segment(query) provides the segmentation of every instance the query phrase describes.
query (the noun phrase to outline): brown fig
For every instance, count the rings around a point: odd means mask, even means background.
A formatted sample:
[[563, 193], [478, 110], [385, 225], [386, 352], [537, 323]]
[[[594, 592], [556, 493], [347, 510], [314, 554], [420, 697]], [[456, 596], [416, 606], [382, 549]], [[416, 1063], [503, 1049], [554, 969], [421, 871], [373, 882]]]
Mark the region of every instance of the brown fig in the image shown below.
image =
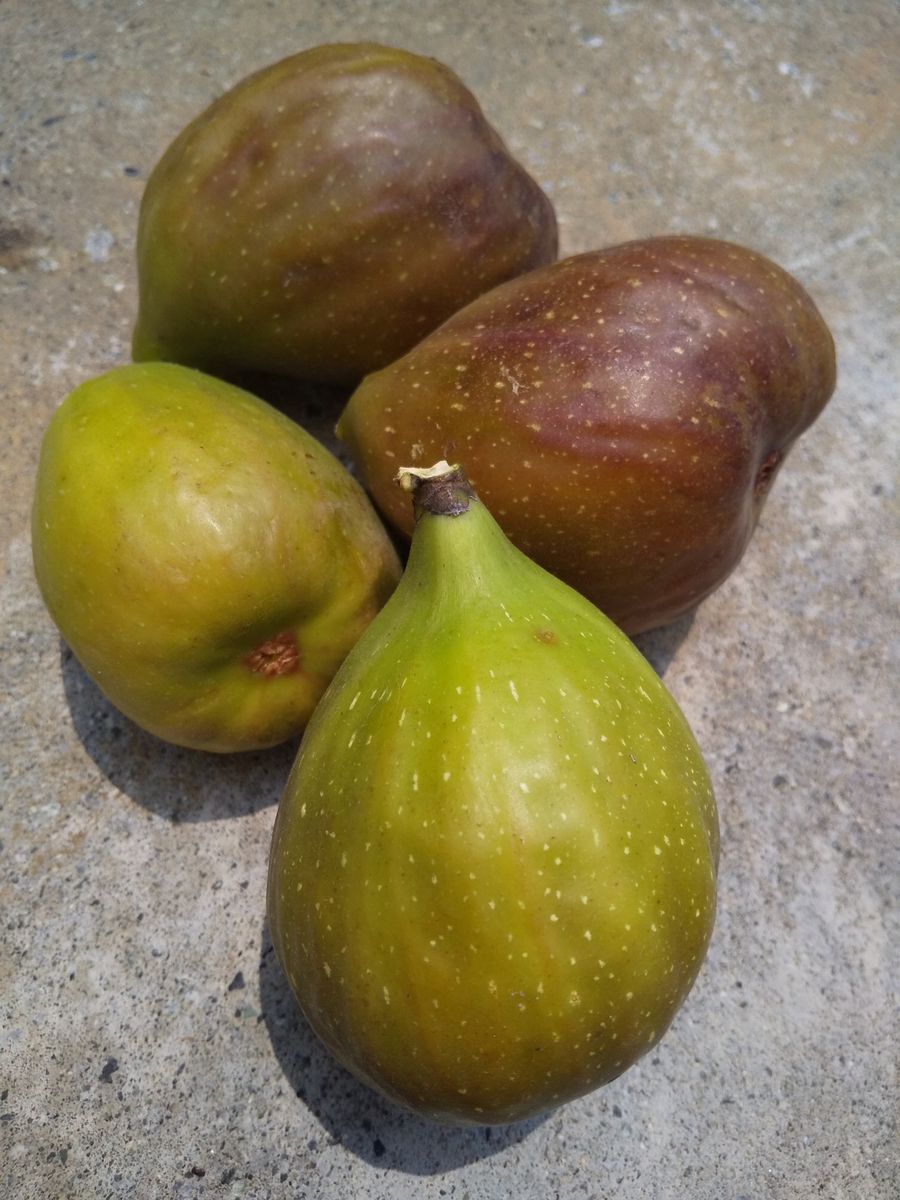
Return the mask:
[[366, 379], [351, 398], [338, 427], [379, 506], [398, 528], [411, 532], [411, 515], [391, 478], [400, 463], [458, 459], [508, 536], [527, 554], [589, 598], [626, 631], [636, 632], [666, 623], [689, 610], [716, 588], [739, 563], [774, 477], [793, 441], [819, 414], [835, 386], [835, 360], [832, 336], [812, 300], [792, 276], [758, 253], [724, 241], [685, 236], [648, 239], [570, 258], [503, 285], [467, 306], [398, 362]]
[[457, 75], [435, 60], [390, 47], [364, 43], [320, 46], [285, 59], [245, 79], [196, 118], [171, 144], [150, 176], [141, 207], [138, 243], [140, 310], [133, 345], [135, 359], [165, 359], [225, 375], [252, 369], [320, 381], [352, 383], [394, 359], [469, 300], [507, 279], [556, 258], [556, 221], [549, 199], [509, 152]]

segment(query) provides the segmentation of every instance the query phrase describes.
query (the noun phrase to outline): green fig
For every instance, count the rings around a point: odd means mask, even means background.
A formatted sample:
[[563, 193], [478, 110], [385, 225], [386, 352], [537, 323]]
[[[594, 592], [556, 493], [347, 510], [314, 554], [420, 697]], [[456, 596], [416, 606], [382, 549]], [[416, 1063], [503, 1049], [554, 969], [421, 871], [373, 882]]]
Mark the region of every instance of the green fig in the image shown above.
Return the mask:
[[417, 520], [408, 566], [393, 596], [347, 658], [310, 723], [277, 814], [270, 861], [268, 911], [276, 953], [308, 1021], [336, 1056], [360, 1078], [420, 1114], [448, 1122], [501, 1123], [536, 1114], [612, 1080], [659, 1041], [700, 970], [714, 921], [718, 841], [715, 801], [700, 752], [684, 718], [656, 674], [627, 638], [590, 603], [514, 549], [457, 468], [440, 465], [400, 473], [415, 495]]
[[186, 127], [163, 155], [148, 181], [141, 207], [137, 247], [140, 300], [133, 350], [136, 360], [167, 359], [225, 375], [254, 370], [334, 383], [352, 383], [394, 359], [469, 300], [500, 282], [555, 258], [558, 238], [553, 208], [539, 186], [513, 158], [457, 75], [435, 60], [394, 48], [364, 43], [319, 46], [285, 59], [241, 81]]
[[507, 283], [471, 303], [396, 363], [364, 380], [349, 402], [338, 428], [380, 510], [401, 530], [411, 532], [412, 518], [391, 480], [397, 464], [460, 457], [480, 494], [512, 541], [540, 564], [584, 594], [622, 628], [633, 633], [667, 623], [690, 610], [722, 583], [743, 556], [779, 467], [797, 437], [817, 418], [835, 386], [833, 337], [810, 297], [793, 277], [760, 254], [723, 241], [687, 236], [652, 238], [570, 258]]
[[81, 385], [59, 406], [44, 436], [36, 482], [32, 524], [34, 570], [48, 610], [85, 670], [120, 711], [157, 736], [184, 746], [223, 752], [270, 746], [299, 734], [342, 659], [390, 593], [400, 573], [396, 554], [363, 491], [339, 462], [297, 424], [241, 389], [175, 364], [122, 366]]

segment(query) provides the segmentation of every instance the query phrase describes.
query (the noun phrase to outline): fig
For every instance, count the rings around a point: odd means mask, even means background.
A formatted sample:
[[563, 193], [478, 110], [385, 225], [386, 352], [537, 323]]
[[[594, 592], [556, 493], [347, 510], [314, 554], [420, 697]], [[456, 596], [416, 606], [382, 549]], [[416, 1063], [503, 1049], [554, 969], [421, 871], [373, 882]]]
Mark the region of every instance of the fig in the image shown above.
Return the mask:
[[392, 590], [400, 573], [395, 551], [362, 489], [338, 461], [298, 425], [257, 398], [230, 385], [176, 364], [120, 366], [75, 388], [54, 415], [43, 438], [33, 506], [32, 537], [35, 574], [48, 611], [84, 668], [113, 704], [147, 731], [182, 746], [224, 752], [270, 746], [299, 734], [344, 656]]
[[369, 1084], [420, 1114], [452, 1123], [505, 1123], [536, 1114], [612, 1080], [659, 1041], [700, 970], [714, 920], [718, 845], [717, 809], [702, 757], [685, 719], [653, 670], [622, 632], [579, 594], [536, 565], [510, 543], [458, 469], [443, 464], [400, 474], [415, 494], [416, 524], [407, 568], [394, 594], [348, 656], [311, 720], [278, 809], [270, 859], [267, 909], [276, 953], [309, 1023], [341, 1062]]
[[411, 517], [390, 478], [398, 463], [458, 458], [503, 529], [518, 547], [592, 601], [631, 634], [670, 622], [692, 608], [722, 583], [742, 557], [779, 467], [794, 441], [821, 412], [835, 384], [834, 344], [825, 322], [801, 285], [776, 264], [747, 248], [708, 238], [674, 236], [647, 239], [569, 258], [499, 287], [468, 305], [399, 361], [367, 378], [350, 398], [338, 428], [379, 508], [401, 531], [411, 533]]
[[148, 181], [141, 206], [137, 247], [140, 303], [132, 353], [137, 360], [167, 359], [223, 375], [255, 370], [330, 383], [352, 383], [397, 357], [469, 300], [505, 280], [556, 258], [556, 221], [552, 206], [540, 187], [513, 158], [470, 92], [450, 69], [433, 59], [378, 44], [322, 45], [287, 58], [243, 80], [189, 124], [164, 153]]

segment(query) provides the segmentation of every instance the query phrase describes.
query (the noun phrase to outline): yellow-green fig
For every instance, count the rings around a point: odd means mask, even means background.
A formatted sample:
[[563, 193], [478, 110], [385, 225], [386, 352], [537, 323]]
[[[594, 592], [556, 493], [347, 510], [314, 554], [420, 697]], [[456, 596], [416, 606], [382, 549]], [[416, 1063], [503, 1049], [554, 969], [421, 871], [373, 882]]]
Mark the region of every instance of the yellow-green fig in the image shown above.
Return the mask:
[[271, 746], [298, 734], [346, 653], [391, 592], [400, 573], [396, 554], [364, 493], [343, 466], [302, 428], [254, 396], [221, 381], [170, 363], [122, 366], [79, 386], [57, 410], [44, 436], [33, 504], [32, 535], [35, 573], [49, 612], [84, 668], [112, 702], [135, 722], [159, 737], [189, 747], [222, 752]]
[[164, 359], [227, 375], [249, 370], [347, 384], [395, 359], [471, 298], [556, 256], [558, 230], [551, 202], [492, 129], [474, 96], [450, 69], [430, 57], [371, 43], [314, 46], [246, 77], [191, 122], [167, 149], [151, 175], [142, 201], [137, 246], [141, 303], [132, 346], [136, 360]]
[[349, 655], [309, 725], [277, 815], [270, 862], [268, 908], [274, 947], [305, 1015], [334, 1054], [363, 1080], [421, 1114], [448, 1122], [501, 1123], [531, 1116], [610, 1081], [659, 1041], [694, 981], [705, 955], [714, 920], [718, 846], [716, 804], [701, 754], [680, 709], [630, 641], [588, 601], [514, 549], [458, 469], [442, 464], [399, 475], [414, 497], [417, 520], [407, 570], [391, 599]]

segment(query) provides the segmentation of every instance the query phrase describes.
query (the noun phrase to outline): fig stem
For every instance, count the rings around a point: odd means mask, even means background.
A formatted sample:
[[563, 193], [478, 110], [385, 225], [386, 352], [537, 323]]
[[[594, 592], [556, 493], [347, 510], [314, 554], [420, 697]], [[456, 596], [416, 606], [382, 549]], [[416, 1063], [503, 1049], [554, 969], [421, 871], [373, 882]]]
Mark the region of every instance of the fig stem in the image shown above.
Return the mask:
[[451, 465], [444, 459], [429, 468], [406, 467], [400, 469], [395, 477], [401, 488], [412, 495], [416, 522], [426, 513], [437, 516], [456, 517], [467, 511], [472, 500], [477, 499], [476, 494], [460, 465]]

